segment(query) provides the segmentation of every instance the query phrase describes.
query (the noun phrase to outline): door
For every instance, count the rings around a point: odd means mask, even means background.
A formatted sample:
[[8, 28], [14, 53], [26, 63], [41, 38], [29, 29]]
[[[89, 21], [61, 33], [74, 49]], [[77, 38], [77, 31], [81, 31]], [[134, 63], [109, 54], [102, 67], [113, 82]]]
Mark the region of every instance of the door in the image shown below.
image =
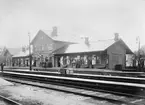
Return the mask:
[[115, 65], [120, 64], [122, 65], [123, 63], [123, 59], [122, 54], [118, 54], [112, 53], [112, 66], [113, 70], [115, 67]]

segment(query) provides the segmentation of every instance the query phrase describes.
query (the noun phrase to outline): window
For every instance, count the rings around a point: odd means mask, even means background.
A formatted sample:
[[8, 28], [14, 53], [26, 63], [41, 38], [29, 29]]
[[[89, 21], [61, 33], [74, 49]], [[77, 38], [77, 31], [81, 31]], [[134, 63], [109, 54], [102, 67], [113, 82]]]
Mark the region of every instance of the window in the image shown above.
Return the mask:
[[44, 51], [44, 45], [41, 46], [42, 51]]
[[48, 49], [49, 50], [53, 50], [53, 44], [49, 44], [47, 45]]
[[68, 55], [66, 58], [67, 61], [66, 62], [68, 66], [70, 63], [70, 57]]
[[38, 49], [38, 51], [41, 51], [41, 46], [39, 46]]
[[35, 45], [33, 51], [36, 52], [37, 51], [37, 47]]
[[96, 57], [96, 62], [97, 64], [101, 64], [101, 60], [99, 56]]

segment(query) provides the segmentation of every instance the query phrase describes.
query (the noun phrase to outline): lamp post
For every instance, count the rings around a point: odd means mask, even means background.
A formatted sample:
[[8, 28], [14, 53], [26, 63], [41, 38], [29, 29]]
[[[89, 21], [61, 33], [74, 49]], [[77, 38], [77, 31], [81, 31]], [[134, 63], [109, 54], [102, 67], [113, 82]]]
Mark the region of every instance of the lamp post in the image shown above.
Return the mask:
[[31, 50], [30, 39], [31, 41], [30, 37], [30, 33], [28, 31], [29, 41], [29, 69], [31, 72], [32, 68], [32, 59]]

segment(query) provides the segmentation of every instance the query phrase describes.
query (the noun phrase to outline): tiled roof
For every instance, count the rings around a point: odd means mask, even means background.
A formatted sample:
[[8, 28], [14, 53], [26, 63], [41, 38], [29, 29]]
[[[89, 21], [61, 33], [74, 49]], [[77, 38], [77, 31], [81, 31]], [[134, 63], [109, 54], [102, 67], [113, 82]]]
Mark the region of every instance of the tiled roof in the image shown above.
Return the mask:
[[69, 34], [71, 33], [61, 31], [57, 33], [57, 36], [53, 36], [52, 38], [51, 34], [52, 30], [40, 30], [42, 31], [46, 34], [51, 38], [56, 41], [70, 42], [75, 43], [79, 42], [79, 40], [80, 38], [76, 36]]
[[11, 55], [15, 55], [19, 53], [22, 49], [23, 48], [7, 48]]
[[99, 51], [103, 51], [113, 44], [115, 41], [113, 40], [104, 40], [102, 41], [90, 42], [90, 45], [89, 46], [84, 43], [76, 44], [69, 45], [66, 49], [64, 53], [71, 53], [84, 52], [88, 52]]
[[117, 41], [114, 41], [114, 39], [110, 39], [108, 40], [104, 40], [92, 42], [90, 42], [89, 46], [84, 43], [74, 44], [69, 45], [61, 49], [54, 51], [55, 54], [71, 53], [77, 53], [88, 52], [92, 52], [103, 51], [107, 49], [114, 44], [118, 42], [119, 42], [123, 45], [126, 50], [126, 53], [129, 54], [133, 54], [132, 52], [128, 47], [121, 39]]
[[29, 51], [28, 50], [25, 52], [20, 51], [19, 53], [13, 56], [14, 57], [25, 57], [29, 55]]

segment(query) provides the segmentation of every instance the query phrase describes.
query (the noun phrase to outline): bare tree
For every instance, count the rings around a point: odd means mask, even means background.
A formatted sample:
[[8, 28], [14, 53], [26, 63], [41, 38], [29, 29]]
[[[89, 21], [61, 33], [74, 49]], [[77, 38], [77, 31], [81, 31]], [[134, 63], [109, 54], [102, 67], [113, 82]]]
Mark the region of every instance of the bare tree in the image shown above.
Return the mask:
[[140, 54], [141, 56], [145, 56], [145, 45], [143, 45], [140, 50]]
[[141, 67], [141, 70], [144, 66], [144, 59], [143, 59], [145, 56], [145, 45], [144, 45], [138, 50], [140, 51], [135, 51], [134, 53], [134, 57], [133, 55], [132, 59], [134, 63], [133, 65], [137, 65], [135, 64], [137, 61], [138, 64], [139, 71]]

